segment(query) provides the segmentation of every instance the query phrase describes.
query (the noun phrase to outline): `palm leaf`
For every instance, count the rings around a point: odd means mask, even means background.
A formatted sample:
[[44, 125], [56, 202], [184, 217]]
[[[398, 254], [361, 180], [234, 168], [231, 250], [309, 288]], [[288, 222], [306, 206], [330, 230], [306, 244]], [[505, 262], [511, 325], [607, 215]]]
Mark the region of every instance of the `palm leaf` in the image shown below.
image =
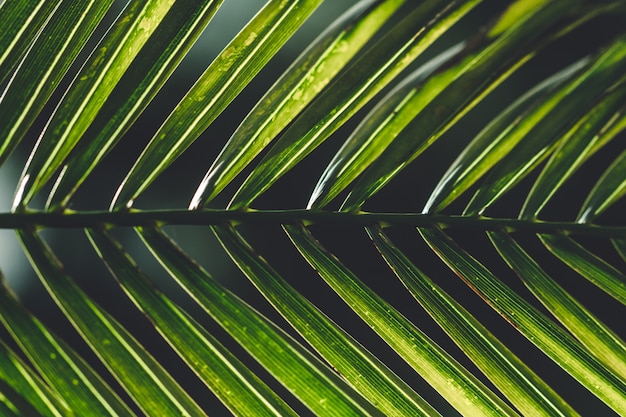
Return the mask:
[[[0, 213], [0, 227], [13, 229], [43, 288], [22, 290], [9, 275], [0, 287], [0, 414], [9, 416], [124, 415], [472, 415], [626, 415], [625, 233], [623, 196], [625, 192], [626, 8], [622, 0], [444, 1], [368, 0], [339, 2], [270, 0], [208, 61], [205, 36], [229, 29], [228, 12], [241, 13], [235, 0], [98, 2], [96, 1], [0, 2], [0, 162], [23, 166], [9, 212]], [[189, 70], [199, 55], [207, 69]]]

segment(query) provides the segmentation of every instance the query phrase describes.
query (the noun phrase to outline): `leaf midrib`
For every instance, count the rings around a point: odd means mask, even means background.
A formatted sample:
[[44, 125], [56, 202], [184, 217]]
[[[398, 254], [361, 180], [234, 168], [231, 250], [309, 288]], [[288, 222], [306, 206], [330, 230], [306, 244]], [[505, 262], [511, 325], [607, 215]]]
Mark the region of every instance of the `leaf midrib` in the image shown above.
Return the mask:
[[401, 226], [453, 228], [487, 231], [493, 230], [520, 231], [549, 234], [560, 232], [567, 234], [613, 238], [626, 238], [626, 226], [602, 225], [569, 221], [543, 221], [535, 219], [525, 220], [510, 218], [494, 218], [482, 216], [470, 216], [435, 214], [375, 212], [349, 212], [295, 209], [285, 210], [241, 210], [205, 209], [203, 210], [175, 210], [87, 211], [50, 212], [29, 210], [17, 213], [0, 213], [0, 229], [47, 228], [86, 228], [101, 225], [125, 227], [179, 225], [213, 225], [229, 223], [264, 224], [293, 224], [297, 223], [312, 224], [341, 224], [363, 226], [378, 224], [384, 226]]

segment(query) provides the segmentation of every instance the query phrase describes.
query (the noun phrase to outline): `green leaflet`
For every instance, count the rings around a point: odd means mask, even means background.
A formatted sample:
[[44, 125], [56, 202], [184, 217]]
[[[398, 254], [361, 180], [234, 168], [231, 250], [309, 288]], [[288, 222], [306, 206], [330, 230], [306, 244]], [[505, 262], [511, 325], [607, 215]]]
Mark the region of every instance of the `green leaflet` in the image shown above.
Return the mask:
[[13, 68], [28, 48], [50, 16], [59, 5], [62, 0], [39, 0], [37, 1], [11, 1], [0, 3], [0, 22], [2, 22], [2, 30], [0, 30], [0, 62], [0, 84], [8, 76]]
[[522, 281], [550, 312], [608, 369], [612, 370], [616, 376], [626, 375], [626, 344], [618, 336], [599, 320], [580, 303], [570, 295], [552, 278], [546, 274], [532, 258], [507, 234], [503, 232], [488, 232], [489, 237], [497, 250], [512, 270], [519, 276]]
[[386, 415], [394, 415], [401, 416], [408, 415], [425, 416], [434, 415], [432, 408], [426, 407], [425, 401], [404, 382], [346, 332], [338, 326], [316, 307], [294, 289], [254, 251], [232, 226], [226, 227], [212, 226], [212, 229], [231, 258], [269, 301], [301, 336], [359, 392]]
[[[321, 246], [308, 229], [300, 226], [284, 226], [289, 237], [300, 252], [333, 290], [366, 322], [383, 337], [386, 342], [453, 406], [463, 415], [517, 415], [514, 411], [502, 401], [434, 342], [394, 308], [362, 283], [340, 261]], [[429, 416], [437, 411], [426, 409]]]
[[47, 209], [56, 211], [65, 207], [73, 195], [96, 166], [117, 143], [132, 124], [144, 110], [162, 87], [222, 4], [223, 0], [178, 0], [172, 6], [170, 10], [155, 30], [150, 39], [138, 53], [118, 82], [83, 135], [86, 140], [80, 140], [65, 161], [46, 204]]
[[[427, 81], [432, 73], [458, 55], [463, 49], [463, 44], [459, 44], [447, 50], [420, 67], [405, 79], [386, 96], [364, 117], [362, 122], [353, 132], [327, 166], [311, 195], [307, 208], [320, 208], [327, 204], [344, 189], [380, 155], [389, 144], [402, 130], [425, 106], [440, 90], [445, 81], [450, 79], [457, 75], [455, 71], [447, 71]], [[423, 94], [423, 90], [430, 88], [430, 94]]]
[[217, 282], [203, 269], [194, 262], [159, 230], [152, 228], [137, 228], [138, 233], [153, 254], [176, 281], [198, 304], [280, 382], [312, 411], [319, 416], [335, 417], [339, 415], [381, 415], [344, 383], [334, 372], [287, 334]]
[[72, 1], [62, 1], [26, 54], [0, 96], [0, 163], [4, 161], [19, 143], [37, 117], [93, 31], [113, 2], [113, 0], [74, 0]]
[[572, 77], [589, 63], [587, 58], [571, 65], [555, 74], [539, 84], [518, 99], [499, 114], [484, 128], [477, 135], [451, 165], [439, 181], [423, 209], [424, 213], [439, 212], [453, 201], [473, 184], [513, 147], [532, 127], [537, 117], [541, 113], [537, 107], [540, 107], [541, 99]]
[[626, 414], [626, 382], [606, 368], [587, 350], [570, 335], [543, 315], [534, 307], [513, 291], [474, 258], [459, 247], [439, 229], [419, 229], [420, 233], [428, 244], [446, 264], [452, 270], [471, 288], [507, 321], [575, 379], [619, 414]]
[[462, 4], [452, 3], [444, 8], [445, 1], [431, 0], [422, 3], [411, 13], [395, 26], [378, 42], [350, 66], [348, 71], [327, 86], [323, 93], [297, 118], [265, 156], [242, 185], [230, 203], [231, 209], [241, 209], [246, 207], [285, 173], [331, 135], [337, 129], [387, 85], [444, 33], [478, 4], [481, 0], [469, 0]]
[[[611, 92], [574, 125], [560, 140], [557, 147], [527, 196], [521, 211], [518, 217], [522, 219], [535, 218], [548, 201], [565, 181], [589, 158], [604, 145], [615, 137], [616, 131], [610, 129], [624, 111], [623, 103], [626, 96], [626, 82], [623, 83]], [[612, 134], [607, 134], [609, 130]]]
[[414, 265], [389, 239], [379, 227], [367, 229], [370, 236], [393, 271], [418, 301], [457, 344], [522, 414], [526, 416], [574, 416], [579, 415], [571, 407], [468, 311]]
[[[582, 74], [562, 88], [547, 104], [547, 109], [540, 109], [541, 117], [527, 134], [487, 175], [481, 188], [477, 190], [463, 213], [469, 215], [480, 214], [534, 168], [556, 148], [559, 135], [568, 130], [575, 120], [581, 119], [588, 112], [595, 99], [601, 98], [607, 88], [618, 82], [623, 82], [623, 75], [626, 70], [626, 37], [621, 37], [597, 58], [593, 61], [593, 65]], [[553, 100], [558, 100], [559, 106], [550, 105]], [[614, 93], [619, 97], [622, 91]], [[612, 105], [619, 106], [619, 100]]]
[[120, 186], [111, 204], [112, 209], [132, 206], [134, 199], [166, 168], [185, 150], [189, 147], [241, 91], [316, 8], [323, 0], [271, 0], [264, 7], [239, 33], [210, 65], [201, 77], [181, 101], [157, 132], [134, 165]]
[[170, 416], [204, 416], [203, 412], [188, 395], [147, 351], [116, 321], [107, 313], [92, 302], [88, 296], [63, 272], [61, 264], [42, 240], [33, 231], [19, 230], [18, 235], [22, 242], [33, 267], [57, 304], [81, 335], [114, 375], [142, 411], [149, 415]]
[[107, 98], [147, 41], [156, 42], [161, 40], [150, 38], [160, 23], [167, 24], [171, 23], [165, 18], [175, 0], [133, 0], [124, 10], [92, 53], [89, 59], [81, 69], [59, 104], [31, 153], [21, 178], [13, 205], [13, 211], [26, 206], [38, 190], [47, 182], [81, 138], [104, 104]]
[[610, 265], [580, 245], [571, 238], [561, 234], [541, 234], [537, 236], [547, 248], [557, 257], [571, 268], [611, 296], [626, 306], [626, 276]]
[[[54, 417], [65, 417], [73, 414], [67, 407], [39, 378], [7, 345], [0, 340], [0, 404], [4, 404], [13, 415]], [[0, 412], [4, 410], [0, 406]], [[5, 383], [8, 387], [3, 386]], [[2, 413], [3, 416], [8, 414]]]
[[379, 29], [407, 0], [365, 0], [358, 3], [333, 22], [291, 65], [257, 103], [240, 125], [209, 169], [197, 190], [190, 204], [190, 208], [194, 209], [207, 204], [287, 126], [350, 61], [376, 33]]
[[425, 149], [436, 140], [479, 101], [472, 98], [488, 93], [529, 59], [532, 54], [525, 51], [533, 40], [553, 24], [561, 19], [564, 11], [576, 5], [578, 1], [572, 1], [543, 1], [536, 5], [532, 13], [527, 13], [524, 19], [515, 21], [509, 29], [493, 39], [486, 39], [487, 43], [480, 43], [480, 49], [448, 71], [456, 70], [455, 76], [445, 81], [444, 87], [426, 106], [416, 117], [407, 124], [403, 131], [364, 172], [353, 187], [342, 205], [342, 211], [357, 211], [365, 201], [377, 192], [420, 154]]
[[614, 161], [607, 169], [598, 181], [583, 204], [577, 217], [576, 221], [580, 223], [586, 223], [592, 221], [612, 204], [623, 196], [626, 192], [626, 149]]
[[611, 239], [611, 241], [616, 250], [621, 257], [626, 263], [626, 240], [624, 239]]
[[46, 330], [43, 324], [24, 309], [6, 286], [2, 285], [0, 289], [0, 320], [10, 332], [17, 343], [46, 383], [50, 386], [77, 416], [100, 416], [105, 415], [128, 416], [134, 415], [108, 385], [102, 381], [101, 377], [60, 338]]
[[177, 352], [219, 399], [236, 415], [263, 416], [296, 416], [295, 412], [286, 404], [198, 323], [153, 286], [147, 277], [142, 274], [134, 262], [115, 239], [105, 230], [86, 230], [93, 246], [137, 307], [143, 312], [148, 315], [155, 326]]

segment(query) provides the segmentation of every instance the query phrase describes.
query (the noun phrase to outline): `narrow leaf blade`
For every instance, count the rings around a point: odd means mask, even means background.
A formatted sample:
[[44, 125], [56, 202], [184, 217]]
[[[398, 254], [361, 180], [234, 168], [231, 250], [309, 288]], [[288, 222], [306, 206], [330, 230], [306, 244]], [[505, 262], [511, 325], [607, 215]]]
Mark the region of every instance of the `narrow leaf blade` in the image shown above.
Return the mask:
[[113, 0], [78, 0], [74, 1], [63, 1], [53, 14], [16, 69], [0, 97], [0, 162], [7, 158], [20, 142], [54, 91], [80, 51], [113, 2]]
[[[413, 118], [423, 109], [427, 102], [437, 94], [444, 80], [451, 78], [455, 75], [454, 71], [445, 73], [434, 82], [424, 82], [432, 73], [452, 59], [463, 50], [463, 44], [458, 44], [440, 54], [419, 68], [406, 78], [386, 96], [365, 116], [363, 120], [346, 141], [327, 166], [311, 195], [307, 208], [318, 208], [327, 204], [343, 190], [375, 160]], [[417, 93], [433, 84], [432, 93], [426, 95]]]
[[86, 362], [73, 351], [62, 339], [48, 331], [42, 323], [26, 311], [7, 287], [3, 284], [0, 289], [0, 320], [10, 332], [17, 343], [46, 383], [60, 396], [77, 415], [108, 415], [129, 416], [134, 415], [118, 396]]
[[90, 229], [86, 232], [95, 249], [117, 279], [128, 295], [140, 310], [149, 316], [157, 329], [192, 369], [226, 406], [236, 415], [273, 416], [296, 416], [295, 412], [264, 384], [214, 337], [205, 330], [192, 318], [154, 287], [116, 240], [107, 231]]
[[31, 153], [18, 185], [20, 201], [14, 201], [13, 208], [27, 205], [34, 195], [52, 176], [81, 138], [104, 104], [109, 95], [147, 41], [160, 43], [161, 39], [151, 38], [158, 25], [171, 23], [165, 18], [173, 3], [156, 0], [137, 0], [129, 3], [95, 49], [66, 92]]
[[150, 39], [139, 52], [108, 97], [74, 149], [64, 163], [46, 204], [46, 209], [58, 211], [66, 207], [70, 199], [87, 177], [104, 157], [116, 144], [149, 104], [176, 68], [222, 4], [222, 0], [182, 1], [178, 0], [172, 5], [171, 9], [156, 29]]
[[603, 174], [587, 197], [581, 208], [576, 220], [580, 223], [586, 223], [592, 221], [626, 193], [626, 150], [619, 155]]
[[198, 406], [151, 355], [116, 321], [91, 301], [87, 295], [62, 271], [60, 262], [35, 232], [20, 230], [18, 234], [34, 267], [43, 283], [56, 301], [58, 306], [108, 368], [123, 386], [140, 408], [148, 415], [177, 416], [183, 415], [192, 416], [204, 416], [203, 412]]
[[539, 265], [507, 234], [503, 232], [488, 232], [489, 237], [497, 250], [509, 266], [547, 309], [595, 356], [609, 369], [613, 370], [616, 375], [626, 375], [626, 344], [612, 331], [541, 269]]
[[[449, 70], [457, 73], [452, 77], [444, 80], [445, 85], [435, 97], [431, 99], [421, 112], [407, 124], [403, 131], [384, 151], [361, 176], [352, 189], [342, 206], [343, 211], [357, 211], [367, 199], [374, 195], [471, 109], [479, 103], [481, 99], [525, 63], [531, 54], [525, 53], [518, 57], [520, 49], [524, 50], [538, 36], [562, 17], [563, 12], [578, 2], [574, 0], [561, 2], [535, 1], [523, 20], [519, 20], [501, 34], [481, 39], [480, 49]], [[507, 11], [499, 19], [508, 19]]]
[[291, 1], [271, 0], [240, 32], [211, 64], [162, 125], [134, 165], [118, 189], [111, 205], [112, 210], [132, 206], [134, 199], [164, 170], [185, 150], [189, 147], [241, 91], [316, 8], [322, 0], [297, 0]]
[[621, 80], [626, 69], [626, 37], [622, 37], [617, 40], [595, 59], [592, 66], [562, 89], [548, 104], [553, 103], [551, 107], [515, 147], [488, 174], [482, 186], [474, 195], [464, 212], [468, 215], [480, 214], [523, 178], [556, 148], [556, 142], [560, 135], [567, 132], [574, 123], [589, 112], [594, 101], [603, 97], [606, 89]]
[[376, 33], [379, 29], [407, 0], [365, 0], [359, 2], [334, 21], [296, 60], [259, 101], [242, 122], [207, 172], [190, 203], [190, 208], [194, 209], [207, 204], [287, 126], [349, 62]]
[[480, 0], [472, 0], [459, 4], [434, 0], [421, 3], [415, 10], [396, 25], [378, 42], [351, 66], [344, 76], [340, 77], [328, 86], [322, 94], [293, 123], [270, 150], [242, 185], [230, 203], [230, 208], [243, 209], [320, 144], [370, 100], [444, 33], [480, 2]]
[[137, 231], [155, 257], [187, 293], [219, 324], [261, 364], [310, 409], [317, 415], [331, 417], [339, 415], [380, 415], [363, 398], [350, 388], [329, 368], [281, 329], [221, 285], [202, 268], [186, 256], [162, 231], [152, 228], [141, 228]]
[[543, 244], [556, 256], [562, 261], [585, 278], [623, 304], [626, 305], [626, 276], [597, 256], [592, 253], [569, 237], [562, 234], [540, 234], [539, 237]]
[[389, 239], [380, 228], [367, 230], [377, 247], [391, 268], [411, 293], [463, 351], [500, 390], [523, 415], [568, 416], [578, 415], [569, 405], [468, 311], [414, 265]]
[[513, 291], [474, 258], [458, 246], [446, 235], [438, 229], [420, 229], [421, 235], [442, 260], [474, 291], [505, 319], [563, 369], [619, 414], [626, 412], [626, 383], [606, 368], [587, 350], [568, 333], [544, 316], [534, 307]]
[[234, 228], [213, 226], [212, 229], [231, 258], [296, 331], [316, 350], [359, 392], [386, 415], [417, 415], [421, 416], [432, 415], [423, 411], [423, 400], [404, 382], [346, 332], [334, 323], [322, 312], [294, 289], [254, 251]]
[[334, 256], [325, 250], [308, 229], [301, 226], [284, 226], [291, 240], [300, 252], [320, 275], [355, 312], [369, 325], [380, 334], [387, 343], [453, 406], [461, 413], [483, 415], [517, 415], [513, 411], [462, 366], [392, 306], [366, 286]]
[[2, 3], [0, 7], [0, 20], [2, 23], [2, 30], [0, 30], [0, 72], [0, 84], [8, 76], [21, 57], [26, 51], [31, 43], [37, 36], [46, 21], [58, 6], [62, 0], [39, 0], [26, 2], [20, 1], [10, 1]]

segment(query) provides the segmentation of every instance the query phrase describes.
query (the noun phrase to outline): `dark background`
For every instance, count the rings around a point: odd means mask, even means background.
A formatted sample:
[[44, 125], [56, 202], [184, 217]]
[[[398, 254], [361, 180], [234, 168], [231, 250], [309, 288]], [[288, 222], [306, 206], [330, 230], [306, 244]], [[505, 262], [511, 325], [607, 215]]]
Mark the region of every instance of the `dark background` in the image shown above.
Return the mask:
[[[497, 112], [536, 83], [607, 42], [621, 29], [619, 20], [609, 17], [594, 22], [545, 51], [526, 71], [513, 76], [365, 206], [369, 211], [411, 212], [420, 211], [436, 183], [459, 152]], [[227, 0], [187, 58], [142, 117], [86, 183], [74, 200], [72, 209], [105, 209], [123, 177], [161, 122], [216, 55], [264, 2], [256, 0]], [[137, 208], [185, 208], [208, 167], [241, 120], [271, 84], [307, 44], [353, 1], [326, 1], [297, 34], [185, 154], [165, 172], [135, 204]], [[382, 359], [447, 417], [457, 414], [381, 340], [346, 307], [297, 253], [278, 225], [241, 226], [242, 233], [281, 274], [312, 301]], [[49, 230], [42, 233], [78, 283], [150, 348], [214, 416], [227, 413], [200, 384], [125, 297], [96, 256], [81, 230]], [[421, 269], [464, 304], [583, 415], [615, 415], [530, 344], [459, 281], [427, 247], [413, 228], [391, 228], [390, 236]], [[316, 225], [313, 229], [319, 239], [364, 281], [476, 374], [474, 366], [415, 302], [379, 256], [361, 227]], [[98, 363], [45, 293], [11, 231], [0, 233], [0, 268], [30, 310], [73, 344], [81, 354]], [[166, 228], [169, 234], [214, 277], [279, 323], [284, 323], [229, 260], [207, 227], [176, 226]], [[324, 167], [345, 139], [367, 113], [369, 105], [255, 203], [254, 208], [303, 208]], [[624, 336], [624, 308], [557, 261], [531, 236], [517, 235], [526, 248], [541, 261], [541, 265], [614, 330]], [[547, 206], [542, 219], [573, 220], [586, 195], [613, 156], [622, 151], [626, 137], [622, 134], [590, 161]], [[250, 364], [251, 359], [200, 311], [169, 278], [130, 229], [115, 231], [147, 275], [204, 324]], [[480, 232], [452, 231], [450, 235], [506, 282], [541, 308]], [[441, 50], [477, 32], [506, 2], [488, 1], [417, 61], [413, 69]], [[12, 158], [0, 170], [1, 210], [8, 211], [20, 170], [46, 118], [42, 119]], [[487, 214], [501, 217], [515, 217], [536, 175], [523, 181]], [[607, 242], [588, 238], [583, 241], [616, 266], [624, 266]], [[598, 220], [603, 224], [624, 224], [623, 201]], [[216, 209], [225, 204], [243, 178], [243, 175], [215, 201]], [[449, 208], [448, 213], [459, 213], [469, 198], [470, 192]], [[341, 197], [330, 206], [339, 208]]]

